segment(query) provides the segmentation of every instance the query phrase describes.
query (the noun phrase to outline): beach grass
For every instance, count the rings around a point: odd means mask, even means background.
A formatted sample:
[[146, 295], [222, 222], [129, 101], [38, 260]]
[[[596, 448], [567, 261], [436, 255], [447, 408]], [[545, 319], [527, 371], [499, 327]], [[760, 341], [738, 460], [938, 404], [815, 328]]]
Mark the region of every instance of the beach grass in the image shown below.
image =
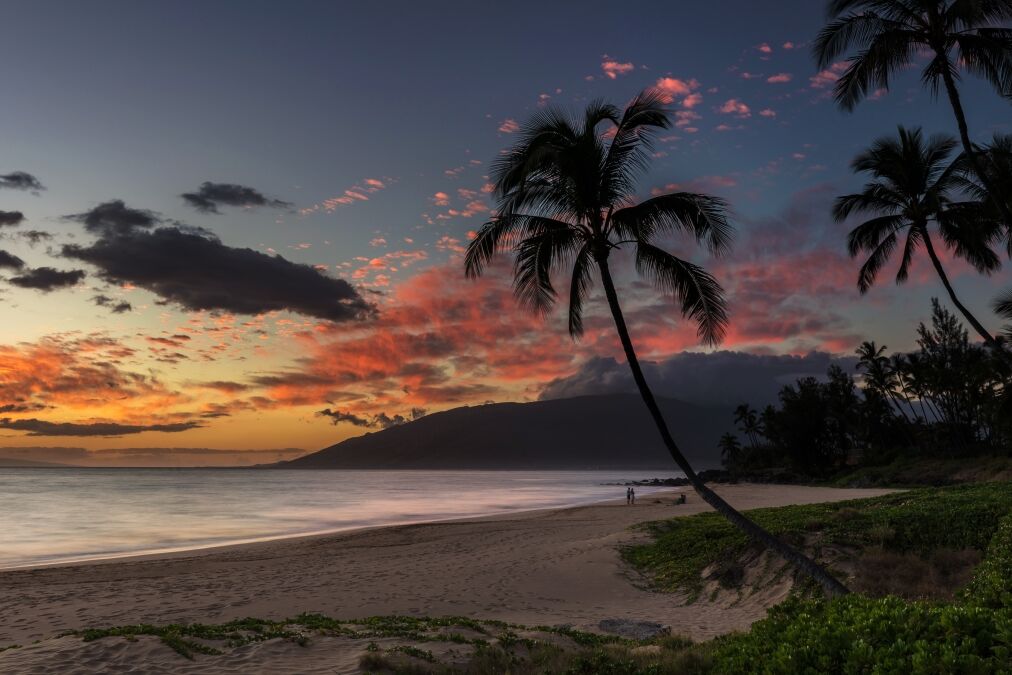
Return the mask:
[[[820, 548], [855, 549], [879, 548], [886, 551], [926, 555], [940, 549], [985, 551], [1002, 517], [1012, 510], [1012, 482], [1001, 482], [910, 490], [867, 499], [749, 510], [748, 515], [771, 532], [818, 554]], [[621, 551], [625, 560], [646, 575], [655, 589], [669, 592], [684, 591], [695, 601], [704, 587], [703, 571], [710, 567], [731, 566], [747, 552], [751, 544], [744, 535], [716, 513], [707, 512], [640, 525], [650, 536], [650, 541], [627, 546]]]

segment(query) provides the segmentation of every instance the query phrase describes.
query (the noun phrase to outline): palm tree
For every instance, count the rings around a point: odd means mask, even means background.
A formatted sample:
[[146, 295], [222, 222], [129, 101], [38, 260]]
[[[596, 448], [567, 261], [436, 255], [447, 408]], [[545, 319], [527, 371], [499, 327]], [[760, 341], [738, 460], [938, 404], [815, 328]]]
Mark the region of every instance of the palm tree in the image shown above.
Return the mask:
[[733, 474], [737, 474], [738, 464], [741, 457], [742, 447], [737, 437], [733, 434], [728, 432], [722, 435], [718, 442], [718, 446], [721, 452], [722, 463], [726, 469]]
[[762, 426], [757, 412], [747, 404], [741, 404], [735, 408], [735, 423], [739, 426], [739, 430], [748, 437], [752, 449], [758, 448], [758, 436], [761, 432]]
[[[699, 265], [666, 252], [655, 243], [664, 235], [685, 233], [717, 255], [729, 250], [733, 232], [726, 203], [719, 198], [686, 192], [669, 193], [635, 204], [635, 182], [648, 163], [654, 133], [670, 126], [669, 115], [658, 95], [644, 91], [623, 110], [597, 101], [588, 106], [582, 119], [572, 119], [556, 109], [545, 109], [524, 125], [520, 141], [498, 158], [491, 170], [497, 214], [479, 230], [464, 254], [467, 277], [478, 278], [498, 253], [513, 251], [514, 293], [523, 307], [545, 316], [557, 300], [552, 273], [570, 273], [568, 324], [570, 335], [576, 340], [583, 332], [582, 310], [592, 286], [592, 270], [596, 266], [633, 378], [669, 453], [702, 498], [747, 535], [773, 550], [818, 581], [830, 595], [846, 593], [846, 588], [817, 564], [737, 511], [701, 481], [675, 442], [640, 367], [618, 297], [610, 265], [611, 254], [627, 245], [633, 246], [636, 270], [679, 301], [682, 315], [696, 322], [701, 341], [716, 345], [726, 332], [727, 314], [722, 288], [714, 277]], [[603, 123], [610, 126], [610, 141], [599, 128]]]
[[[922, 81], [935, 96], [943, 85], [955, 116], [963, 148], [974, 171], [992, 194], [1001, 194], [985, 170], [970, 137], [957, 85], [962, 70], [985, 79], [1004, 97], [1012, 96], [1012, 30], [1000, 24], [1012, 18], [1012, 0], [831, 0], [828, 6], [829, 24], [822, 29], [815, 42], [814, 51], [820, 69], [828, 68], [839, 57], [853, 48], [861, 50], [847, 60], [848, 67], [836, 83], [835, 98], [844, 109], [851, 110], [865, 96], [879, 88], [888, 89], [891, 75], [911, 63], [918, 52], [926, 50], [933, 56], [921, 73]], [[1012, 227], [1012, 209], [1003, 199], [996, 203], [1006, 226]]]
[[908, 130], [900, 126], [897, 138], [881, 138], [852, 162], [853, 171], [871, 174], [873, 179], [858, 193], [839, 197], [834, 204], [833, 213], [836, 220], [843, 223], [853, 213], [867, 213], [875, 216], [851, 230], [848, 243], [850, 255], [854, 258], [863, 252], [870, 254], [859, 272], [858, 285], [862, 294], [868, 291], [896, 248], [901, 234], [906, 234], [901, 262], [895, 280], [899, 284], [907, 279], [912, 258], [918, 247], [923, 245], [952, 302], [987, 343], [996, 347], [995, 339], [958, 298], [937, 254], [928, 226], [935, 223], [944, 244], [982, 273], [989, 274], [1000, 267], [1000, 260], [990, 247], [998, 232], [993, 223], [982, 217], [980, 205], [973, 202], [954, 202], [951, 195], [959, 188], [959, 163], [946, 161], [957, 144], [953, 139], [940, 135], [925, 140], [920, 129]]
[[855, 352], [860, 357], [856, 367], [865, 373], [865, 386], [878, 394], [901, 414], [909, 427], [911, 420], [900, 403], [898, 391], [899, 387], [899, 380], [893, 368], [894, 361], [884, 353], [888, 348], [884, 345], [880, 347], [873, 341], [864, 341]]

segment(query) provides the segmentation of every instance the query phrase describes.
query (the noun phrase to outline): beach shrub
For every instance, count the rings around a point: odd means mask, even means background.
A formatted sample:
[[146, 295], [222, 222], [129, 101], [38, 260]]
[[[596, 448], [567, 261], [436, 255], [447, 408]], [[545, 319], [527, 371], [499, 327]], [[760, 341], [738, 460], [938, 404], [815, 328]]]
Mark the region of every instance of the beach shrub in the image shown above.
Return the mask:
[[747, 634], [718, 639], [714, 657], [716, 673], [766, 673], [772, 675], [806, 673], [895, 673], [928, 674], [1008, 672], [1012, 664], [1012, 608], [996, 610], [961, 604], [939, 604], [906, 601], [893, 597], [875, 599], [853, 595], [831, 601], [794, 599], [772, 609], [767, 618], [755, 624]]
[[[1012, 510], [1012, 482], [916, 489], [861, 500], [750, 510], [749, 516], [775, 535], [798, 541], [808, 540], [810, 547], [829, 546], [862, 549], [877, 547], [894, 552], [928, 555], [939, 549], [984, 551], [988, 546], [1001, 518]], [[719, 569], [736, 562], [750, 546], [749, 540], [717, 514], [710, 512], [644, 524], [653, 540], [623, 548], [624, 559], [647, 575], [658, 590], [687, 591], [694, 600], [704, 585], [703, 570], [712, 565]]]
[[1012, 514], [1003, 519], [989, 546], [984, 560], [975, 572], [974, 577], [962, 594], [963, 599], [967, 604], [994, 609], [1003, 608], [1012, 608]]

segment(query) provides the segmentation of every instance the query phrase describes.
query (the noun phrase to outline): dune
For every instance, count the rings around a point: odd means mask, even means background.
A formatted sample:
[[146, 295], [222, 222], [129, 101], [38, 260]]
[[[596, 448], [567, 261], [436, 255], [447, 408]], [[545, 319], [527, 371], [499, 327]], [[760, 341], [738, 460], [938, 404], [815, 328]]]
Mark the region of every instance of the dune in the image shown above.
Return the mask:
[[[638, 523], [709, 510], [690, 490], [686, 505], [674, 505], [679, 490], [652, 495], [633, 507], [620, 502], [457, 521], [380, 528], [172, 554], [0, 572], [0, 647], [17, 644], [25, 646], [0, 652], [0, 672], [321, 672], [353, 672], [364, 645], [353, 640], [317, 637], [304, 647], [280, 639], [242, 647], [220, 656], [200, 656], [196, 662], [187, 661], [154, 638], [108, 638], [86, 643], [76, 636], [57, 637], [62, 631], [140, 623], [200, 622], [213, 623], [251, 616], [278, 620], [308, 611], [348, 619], [379, 615], [462, 616], [537, 625], [567, 624], [593, 631], [603, 618], [661, 622], [684, 636], [701, 640], [749, 626], [787, 591], [756, 595], [737, 603], [686, 603], [684, 596], [649, 591], [621, 561], [617, 548], [641, 535], [630, 527]], [[884, 494], [890, 490], [824, 488], [770, 485], [732, 485], [717, 490], [733, 505], [742, 509], [854, 499]]]

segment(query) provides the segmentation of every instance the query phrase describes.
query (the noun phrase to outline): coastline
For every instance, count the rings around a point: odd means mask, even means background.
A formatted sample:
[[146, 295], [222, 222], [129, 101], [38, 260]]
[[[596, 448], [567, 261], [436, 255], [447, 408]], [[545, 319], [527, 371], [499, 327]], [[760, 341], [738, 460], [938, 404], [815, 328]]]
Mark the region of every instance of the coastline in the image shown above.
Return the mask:
[[[675, 506], [670, 490], [651, 495], [632, 507], [616, 502], [431, 523], [392, 526], [85, 564], [40, 567], [0, 572], [0, 647], [47, 639], [63, 631], [134, 623], [217, 622], [251, 616], [279, 619], [310, 611], [345, 618], [398, 614], [418, 616], [465, 616], [530, 624], [568, 624], [593, 630], [601, 619], [614, 617], [663, 622], [676, 632], [699, 640], [749, 626], [778, 598], [760, 598], [728, 607], [699, 603], [685, 606], [682, 596], [647, 591], [621, 562], [617, 548], [642, 536], [629, 528], [639, 523], [710, 510], [689, 490], [686, 505]], [[717, 488], [734, 505], [743, 509], [859, 498], [887, 493], [891, 490], [815, 488], [800, 486], [738, 485]]]
[[[621, 505], [622, 499], [600, 499], [592, 498], [563, 505], [548, 507], [516, 508], [493, 513], [482, 513], [473, 515], [425, 518], [418, 520], [406, 519], [370, 525], [354, 525], [303, 532], [283, 533], [201, 544], [104, 554], [9, 566], [0, 566], [0, 573], [71, 567], [120, 563], [148, 560], [163, 560], [205, 553], [211, 554], [237, 547], [246, 547], [289, 540], [296, 541], [345, 534], [353, 534], [386, 528], [460, 522], [489, 521], [521, 514], [530, 514], [599, 505]], [[691, 487], [685, 486], [672, 487], [651, 485], [640, 485], [636, 483], [635, 487], [649, 490], [637, 495], [641, 497], [656, 496], [663, 493], [691, 491]], [[616, 483], [615, 486], [622, 487], [631, 483]]]

